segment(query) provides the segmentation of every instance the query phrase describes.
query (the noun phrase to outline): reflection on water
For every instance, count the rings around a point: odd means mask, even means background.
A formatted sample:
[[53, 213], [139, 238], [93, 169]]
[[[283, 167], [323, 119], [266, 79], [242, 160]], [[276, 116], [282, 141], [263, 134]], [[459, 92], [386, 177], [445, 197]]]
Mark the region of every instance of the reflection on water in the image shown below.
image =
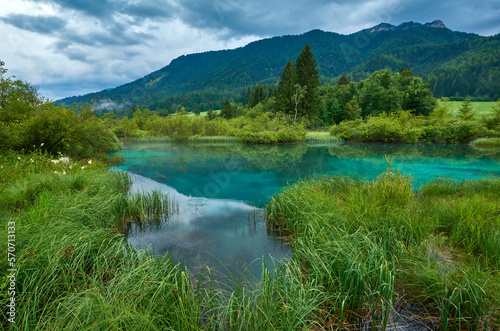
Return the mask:
[[369, 179], [373, 179], [387, 169], [387, 159], [391, 159], [393, 166], [405, 174], [412, 176], [415, 187], [437, 177], [459, 179], [475, 179], [489, 175], [500, 176], [500, 148], [479, 150], [468, 146], [444, 145], [345, 144], [317, 145], [298, 144], [284, 145], [205, 144], [139, 143], [128, 145], [119, 153], [126, 161], [117, 167], [136, 175], [133, 189], [138, 191], [155, 189], [169, 193], [179, 206], [179, 213], [173, 215], [167, 223], [142, 229], [133, 225], [129, 230], [128, 239], [135, 245], [149, 246], [158, 254], [169, 253], [175, 260], [179, 259], [193, 271], [199, 270], [204, 264], [216, 269], [227, 268], [220, 271], [231, 277], [237, 275], [237, 270], [245, 270], [246, 276], [259, 278], [261, 263], [258, 259], [268, 254], [277, 259], [289, 256], [289, 250], [267, 234], [264, 224], [263, 210], [254, 206], [264, 207], [268, 199], [288, 183], [310, 176], [326, 175], [344, 175]]
[[[171, 214], [164, 224], [141, 227], [133, 223], [127, 231], [128, 240], [135, 246], [152, 249], [157, 255], [163, 255], [168, 252], [175, 262], [179, 260], [197, 276], [203, 267], [207, 266], [218, 275], [223, 275], [232, 282], [239, 280], [252, 282], [259, 279], [262, 269], [262, 257], [269, 255], [276, 259], [282, 259], [290, 256], [290, 249], [268, 235], [264, 223], [263, 209], [257, 208], [239, 201], [189, 197], [179, 193], [174, 189], [168, 186], [139, 175], [133, 175], [132, 192], [141, 192], [154, 190], [169, 194], [179, 206], [179, 211]], [[273, 260], [269, 258], [265, 261], [269, 270], [273, 268]]]
[[475, 179], [489, 175], [500, 176], [500, 148], [487, 149], [482, 151], [465, 145], [407, 145], [385, 144], [336, 144], [318, 146], [304, 144], [264, 145], [225, 144], [221, 145], [199, 144], [144, 143], [126, 145], [126, 149], [119, 152], [126, 160], [118, 167], [173, 187], [182, 194], [189, 196], [245, 201], [263, 207], [269, 198], [288, 183], [309, 176], [325, 174], [332, 175], [343, 175], [373, 179], [387, 169], [387, 157], [392, 159], [393, 166], [405, 174], [413, 176], [415, 185], [424, 183], [436, 177], [443, 177], [457, 179]]

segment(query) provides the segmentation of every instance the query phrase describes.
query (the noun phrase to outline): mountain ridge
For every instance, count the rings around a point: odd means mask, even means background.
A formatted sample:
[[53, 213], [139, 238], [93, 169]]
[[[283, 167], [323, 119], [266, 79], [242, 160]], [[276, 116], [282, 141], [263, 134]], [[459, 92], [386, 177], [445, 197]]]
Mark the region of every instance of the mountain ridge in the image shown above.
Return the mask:
[[[482, 37], [477, 34], [453, 31], [447, 28], [441, 20], [428, 23], [405, 22], [397, 26], [385, 23], [347, 35], [315, 29], [299, 35], [287, 35], [257, 40], [239, 48], [182, 55], [174, 59], [167, 65], [136, 80], [114, 88], [81, 96], [64, 98], [57, 102], [69, 104], [87, 101], [98, 98], [122, 105], [152, 105], [177, 96], [203, 91], [221, 98], [234, 96], [244, 88], [262, 82], [277, 82], [287, 61], [296, 58], [305, 44], [309, 43], [315, 55], [320, 73], [324, 80], [331, 80], [342, 74], [350, 74], [352, 79], [359, 79], [369, 71], [390, 68], [397, 70], [402, 66], [411, 67], [418, 76], [429, 76], [441, 65], [470, 51], [471, 42], [479, 40], [483, 43], [495, 42], [494, 37]], [[440, 52], [433, 51], [437, 48]]]

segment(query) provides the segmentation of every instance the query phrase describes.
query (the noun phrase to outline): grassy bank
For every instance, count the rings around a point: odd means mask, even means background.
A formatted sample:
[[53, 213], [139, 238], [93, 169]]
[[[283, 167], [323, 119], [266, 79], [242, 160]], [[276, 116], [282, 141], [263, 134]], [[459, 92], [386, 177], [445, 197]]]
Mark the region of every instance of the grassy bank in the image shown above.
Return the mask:
[[309, 284], [322, 294], [323, 301], [317, 305], [321, 325], [337, 328], [358, 323], [358, 327], [369, 321], [375, 325], [386, 326], [394, 317], [394, 312], [409, 304], [419, 307], [419, 319], [432, 328], [455, 329], [495, 328], [499, 325], [500, 267], [500, 181], [496, 179], [467, 182], [435, 181], [424, 186], [417, 192], [413, 191], [410, 178], [389, 171], [373, 181], [365, 182], [347, 178], [327, 178], [291, 185], [273, 198], [268, 207], [268, 218], [273, 227], [288, 233], [293, 244], [294, 260], [300, 264], [304, 284]]
[[411, 179], [392, 172], [384, 173], [375, 181], [365, 182], [347, 178], [327, 178], [298, 183], [287, 187], [270, 201], [268, 209], [269, 232], [293, 245], [293, 261], [281, 264], [270, 273], [264, 268], [258, 285], [252, 290], [235, 284], [235, 291], [224, 292], [212, 280], [208, 269], [196, 280], [183, 266], [173, 264], [169, 257], [155, 256], [132, 248], [121, 231], [133, 220], [145, 224], [166, 221], [175, 208], [163, 194], [128, 195], [129, 177], [124, 173], [107, 171], [106, 165], [96, 160], [87, 159], [76, 161], [62, 157], [56, 159], [44, 154], [11, 154], [2, 156], [0, 203], [2, 234], [15, 222], [16, 327], [7, 322], [8, 259], [5, 239], [0, 254], [2, 317], [2, 327], [14, 329], [181, 330], [285, 330], [358, 329], [366, 325], [389, 326], [404, 304], [416, 304], [420, 309], [418, 316], [428, 325], [445, 329], [492, 327], [499, 321], [500, 265], [500, 182], [494, 179], [471, 182], [434, 181], [417, 192], [412, 190]]
[[[149, 328], [167, 323], [173, 327], [199, 323], [198, 317], [201, 306], [191, 289], [191, 280], [186, 272], [179, 266], [174, 266], [170, 260], [155, 257], [132, 249], [119, 230], [132, 220], [144, 223], [157, 222], [173, 209], [165, 195], [154, 193], [128, 196], [129, 176], [120, 172], [108, 172], [105, 165], [95, 160], [83, 160], [76, 162], [65, 158], [55, 159], [43, 154], [19, 155], [3, 155], [2, 170], [2, 186], [0, 193], [1, 226], [4, 239], [0, 256], [0, 265], [2, 276], [0, 295], [2, 299], [2, 327], [16, 329], [126, 329]], [[10, 231], [15, 227], [15, 267], [18, 271], [15, 279], [16, 325], [8, 323], [6, 300], [12, 296], [7, 294], [8, 272], [6, 236], [8, 226]]]

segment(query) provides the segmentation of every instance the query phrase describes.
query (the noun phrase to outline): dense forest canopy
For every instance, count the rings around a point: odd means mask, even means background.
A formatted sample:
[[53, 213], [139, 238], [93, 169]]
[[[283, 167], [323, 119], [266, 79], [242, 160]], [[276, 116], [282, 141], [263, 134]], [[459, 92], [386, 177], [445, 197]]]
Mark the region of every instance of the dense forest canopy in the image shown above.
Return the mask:
[[428, 83], [433, 94], [438, 97], [471, 97], [475, 100], [485, 100], [494, 101], [500, 98], [500, 90], [496, 84], [500, 77], [500, 66], [498, 54], [500, 35], [485, 38], [475, 34], [451, 31], [442, 25], [423, 25], [412, 22], [398, 26], [379, 26], [349, 35], [314, 30], [301, 35], [276, 37], [253, 42], [244, 47], [231, 50], [215, 51], [181, 56], [165, 67], [133, 82], [111, 89], [82, 96], [66, 98], [58, 102], [68, 104], [98, 100], [98, 108], [117, 111], [130, 108], [134, 105], [145, 106], [152, 110], [170, 113], [183, 106], [188, 111], [206, 111], [210, 109], [221, 109], [226, 98], [242, 104], [248, 103], [247, 88], [259, 84], [276, 87], [287, 61], [298, 57], [305, 44], [309, 44], [314, 51], [320, 82], [334, 85], [344, 73], [349, 80], [357, 82], [368, 77], [375, 71], [387, 69], [397, 72], [403, 67], [412, 69], [413, 73]]

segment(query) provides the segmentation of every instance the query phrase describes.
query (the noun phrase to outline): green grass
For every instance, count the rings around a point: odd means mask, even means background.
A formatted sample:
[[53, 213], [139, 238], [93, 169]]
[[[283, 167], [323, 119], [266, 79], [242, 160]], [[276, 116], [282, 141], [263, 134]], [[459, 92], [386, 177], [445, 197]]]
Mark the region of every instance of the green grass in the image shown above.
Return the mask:
[[330, 316], [319, 321], [321, 325], [333, 325], [338, 328], [355, 323], [362, 316], [368, 317], [377, 325], [384, 327], [395, 308], [408, 301], [415, 303], [427, 310], [428, 317], [434, 328], [477, 328], [483, 323], [490, 326], [497, 325], [499, 316], [500, 272], [500, 180], [494, 179], [459, 183], [447, 181], [435, 181], [423, 187], [420, 192], [413, 191], [410, 178], [389, 171], [373, 181], [367, 182], [341, 177], [301, 182], [287, 187], [272, 199], [268, 208], [268, 219], [274, 226], [290, 234], [293, 245], [294, 260], [301, 264], [304, 281], [313, 284], [327, 297], [336, 298], [327, 304]]
[[323, 132], [307, 132], [307, 134], [305, 140], [306, 143], [316, 143], [314, 144], [323, 143], [341, 143], [343, 140], [339, 138], [329, 135], [331, 134], [327, 131]]
[[[478, 116], [482, 117], [491, 115], [493, 112], [493, 108], [497, 106], [499, 102], [471, 102], [473, 109], [473, 110]], [[440, 106], [438, 105], [448, 104], [451, 112], [453, 114], [458, 114], [459, 109], [461, 108], [464, 102], [465, 101], [451, 101], [446, 103], [442, 103], [439, 99], [437, 105]]]
[[[207, 116], [208, 111], [203, 111], [205, 112], [200, 112], [200, 116], [205, 117]], [[219, 115], [221, 110], [213, 110], [213, 112], [215, 115]], [[187, 115], [190, 116], [195, 116], [197, 115], [193, 112], [188, 112]]]
[[170, 259], [134, 249], [122, 233], [132, 221], [139, 225], [166, 223], [176, 207], [168, 197], [158, 192], [128, 195], [130, 178], [123, 172], [109, 172], [101, 162], [85, 160], [54, 164], [48, 155], [10, 155], [3, 156], [3, 185], [0, 189], [0, 226], [6, 234], [8, 222], [16, 222], [17, 318], [15, 327], [6, 323], [7, 253], [5, 240], [0, 255], [0, 298], [3, 329], [190, 330], [290, 330], [361, 329], [369, 323], [384, 328], [389, 325], [396, 309], [409, 302], [418, 304], [426, 310], [423, 316], [432, 328], [451, 329], [493, 328], [500, 319], [500, 180], [494, 179], [466, 182], [436, 180], [414, 192], [411, 179], [390, 170], [371, 182], [342, 177], [327, 177], [289, 185], [269, 201], [268, 212], [269, 233], [281, 233], [284, 241], [292, 245], [294, 259], [288, 263], [278, 263], [272, 273], [263, 267], [261, 279], [254, 289], [237, 283], [232, 290], [225, 290], [213, 280], [211, 270], [205, 269], [197, 280], [184, 268]]
[[239, 138], [235, 137], [225, 136], [192, 136], [187, 139], [188, 142], [197, 142], [218, 143], [231, 143], [240, 142]]
[[500, 146], [500, 138], [479, 138], [481, 139], [477, 139], [471, 142], [471, 145], [478, 146], [487, 146], [496, 147]]

